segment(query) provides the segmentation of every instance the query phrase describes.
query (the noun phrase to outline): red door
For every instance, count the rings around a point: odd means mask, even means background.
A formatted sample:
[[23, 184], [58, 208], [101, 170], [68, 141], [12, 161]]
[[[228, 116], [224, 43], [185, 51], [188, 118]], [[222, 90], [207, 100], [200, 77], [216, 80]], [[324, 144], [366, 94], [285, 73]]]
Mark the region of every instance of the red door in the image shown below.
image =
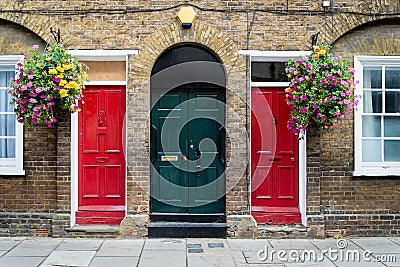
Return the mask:
[[251, 97], [251, 147], [252, 203], [252, 215], [258, 223], [275, 224], [286, 224], [301, 223], [301, 217], [298, 205], [298, 138], [287, 130], [287, 123], [289, 116], [290, 110], [285, 101], [285, 93], [283, 88], [252, 88]]
[[84, 90], [85, 100], [85, 104], [81, 106], [82, 111], [79, 114], [79, 167], [78, 190], [78, 210], [76, 213], [76, 224], [119, 224], [125, 215], [125, 184], [126, 168], [124, 150], [125, 113], [126, 107], [125, 86], [89, 86]]

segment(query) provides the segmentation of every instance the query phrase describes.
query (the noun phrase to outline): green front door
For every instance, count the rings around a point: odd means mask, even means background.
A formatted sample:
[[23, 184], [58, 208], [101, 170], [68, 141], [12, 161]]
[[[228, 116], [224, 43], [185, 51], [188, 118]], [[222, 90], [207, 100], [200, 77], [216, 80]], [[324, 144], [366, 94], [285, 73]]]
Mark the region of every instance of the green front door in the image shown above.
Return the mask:
[[199, 83], [179, 87], [168, 92], [156, 89], [152, 90], [151, 132], [150, 156], [152, 164], [151, 179], [151, 212], [156, 213], [223, 213], [225, 209], [225, 180], [224, 176], [225, 158], [225, 131], [224, 127], [225, 121], [225, 91], [220, 87]]

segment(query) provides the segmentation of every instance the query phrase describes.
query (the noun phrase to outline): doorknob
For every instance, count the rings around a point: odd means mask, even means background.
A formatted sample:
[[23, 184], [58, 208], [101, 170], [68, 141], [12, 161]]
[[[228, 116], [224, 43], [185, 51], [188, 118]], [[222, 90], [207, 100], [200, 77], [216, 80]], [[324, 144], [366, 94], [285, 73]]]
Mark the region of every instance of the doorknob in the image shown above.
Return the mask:
[[295, 161], [295, 158], [293, 157], [292, 156], [291, 161]]

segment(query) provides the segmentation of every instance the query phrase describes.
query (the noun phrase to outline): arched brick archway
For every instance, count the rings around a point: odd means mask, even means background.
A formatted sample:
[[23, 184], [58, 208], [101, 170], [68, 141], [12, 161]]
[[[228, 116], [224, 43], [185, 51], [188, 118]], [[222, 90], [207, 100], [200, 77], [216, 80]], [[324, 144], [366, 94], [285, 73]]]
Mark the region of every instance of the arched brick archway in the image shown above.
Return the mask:
[[[137, 192], [149, 192], [150, 174], [148, 155], [149, 141], [150, 87], [149, 81], [153, 65], [161, 54], [172, 47], [184, 44], [192, 44], [206, 48], [219, 58], [225, 69], [227, 75], [226, 92], [226, 103], [239, 117], [241, 121], [235, 121], [230, 113], [226, 113], [226, 129], [229, 134], [235, 132], [239, 124], [245, 124], [246, 120], [246, 62], [244, 57], [238, 55], [238, 49], [234, 41], [228, 37], [225, 33], [214, 27], [196, 22], [191, 29], [183, 29], [177, 22], [162, 28], [148, 37], [139, 49], [139, 55], [134, 57], [129, 63], [128, 92], [128, 134], [127, 138], [128, 156], [128, 212], [136, 213], [147, 212], [148, 208], [149, 195]], [[238, 169], [237, 174], [233, 171], [226, 179], [227, 186], [235, 183], [239, 180], [238, 185], [226, 195], [227, 203], [235, 201], [235, 205], [227, 204], [227, 213], [245, 213], [248, 209], [246, 179]], [[239, 146], [243, 145], [240, 156], [235, 156], [243, 161], [247, 157], [245, 144], [247, 140], [243, 140]], [[241, 163], [236, 163], [232, 161], [231, 166], [240, 166]], [[227, 155], [231, 146], [227, 143]], [[129, 163], [134, 161], [134, 165]]]
[[[0, 19], [4, 19], [4, 20], [12, 22], [22, 26], [28, 29], [34, 33], [45, 41], [48, 42], [52, 41], [52, 37], [50, 33], [50, 27], [57, 28], [57, 24], [51, 16], [32, 14], [25, 13], [5, 12], [0, 12]], [[4, 0], [0, 7], [1, 10], [14, 10], [27, 9], [22, 1]]]
[[[319, 44], [332, 44], [338, 39], [346, 33], [364, 24], [384, 19], [390, 19], [394, 18], [398, 19], [400, 16], [392, 14], [397, 14], [398, 10], [398, 1], [392, 0], [387, 1], [363, 1], [354, 5], [350, 10], [358, 14], [343, 13], [339, 13], [334, 15], [333, 27], [333, 36], [332, 33], [332, 20], [330, 19], [323, 25], [321, 26], [320, 30], [321, 36], [320, 34]], [[370, 14], [380, 14], [378, 15], [372, 15]]]

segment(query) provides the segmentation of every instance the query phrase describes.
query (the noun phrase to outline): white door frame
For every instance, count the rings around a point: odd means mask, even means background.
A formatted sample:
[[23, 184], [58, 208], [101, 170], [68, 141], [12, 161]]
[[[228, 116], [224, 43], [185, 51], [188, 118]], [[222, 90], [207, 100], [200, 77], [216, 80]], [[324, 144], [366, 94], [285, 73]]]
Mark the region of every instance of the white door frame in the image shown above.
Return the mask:
[[[129, 55], [134, 55], [138, 54], [138, 50], [70, 50], [69, 53], [75, 56], [80, 61], [126, 61], [126, 76], [125, 80], [117, 81], [90, 81], [84, 84], [86, 85], [127, 85], [128, 73], [128, 65]], [[71, 197], [71, 212], [70, 227], [74, 226], [76, 222], [76, 211], [78, 211], [78, 170], [79, 166], [78, 157], [79, 150], [78, 143], [78, 131], [79, 127], [78, 122], [78, 114], [74, 112], [71, 116], [71, 152], [70, 156], [71, 160]], [[125, 192], [125, 214], [127, 210], [127, 192]], [[125, 158], [126, 160], [127, 144], [125, 144]], [[127, 179], [127, 169], [125, 169], [125, 176]], [[128, 88], [126, 88], [126, 96], [127, 98]], [[126, 107], [126, 115], [128, 113], [127, 106]], [[126, 117], [125, 115], [125, 126], [126, 124]], [[125, 185], [125, 191], [127, 189]], [[125, 131], [127, 131], [126, 127]]]
[[[299, 208], [301, 215], [302, 224], [307, 227], [306, 206], [307, 181], [306, 164], [307, 157], [306, 152], [306, 132], [303, 139], [299, 141], [299, 159], [298, 163], [299, 177]], [[245, 55], [250, 57], [250, 62], [286, 62], [290, 59], [296, 59], [304, 55], [310, 54], [310, 51], [270, 51], [248, 50], [239, 50], [239, 55]], [[287, 82], [250, 82], [250, 89], [256, 87], [270, 87], [284, 87], [282, 88], [288, 87], [289, 83]], [[249, 69], [248, 77], [251, 77], [251, 63]], [[251, 143], [251, 134], [250, 136], [250, 145]], [[251, 152], [250, 154], [250, 163], [251, 161]]]

